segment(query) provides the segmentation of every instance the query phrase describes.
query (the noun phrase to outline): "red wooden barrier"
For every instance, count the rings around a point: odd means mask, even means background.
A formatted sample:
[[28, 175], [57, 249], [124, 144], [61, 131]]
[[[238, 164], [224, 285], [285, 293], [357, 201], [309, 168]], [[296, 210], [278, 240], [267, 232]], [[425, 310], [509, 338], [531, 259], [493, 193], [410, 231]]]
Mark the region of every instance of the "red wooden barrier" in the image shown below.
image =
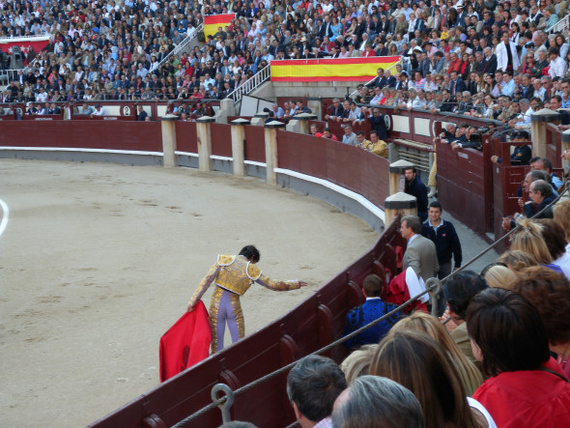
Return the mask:
[[120, 150], [162, 152], [162, 144], [160, 122], [110, 121], [96, 121], [78, 120], [76, 121], [6, 121], [1, 124], [0, 145], [22, 147], [61, 148], [74, 148]]
[[192, 153], [198, 153], [197, 145], [196, 122], [188, 122], [176, 121], [175, 123], [177, 146], [177, 150], [180, 151]]
[[211, 130], [212, 152], [213, 155], [232, 157], [232, 149], [231, 130], [231, 126], [223, 124], [212, 123]]
[[245, 158], [246, 160], [255, 161], [265, 163], [265, 131], [264, 127], [258, 126], [253, 126], [245, 126], [245, 141], [246, 139]]
[[485, 184], [491, 181], [489, 171], [490, 159], [486, 158], [483, 152], [472, 149], [453, 150], [448, 143], [437, 143], [437, 169], [438, 199], [442, 204], [444, 209], [463, 221], [469, 218], [469, 225], [477, 233], [482, 236], [492, 231], [492, 224], [489, 215], [487, 201], [492, 200], [491, 187]]

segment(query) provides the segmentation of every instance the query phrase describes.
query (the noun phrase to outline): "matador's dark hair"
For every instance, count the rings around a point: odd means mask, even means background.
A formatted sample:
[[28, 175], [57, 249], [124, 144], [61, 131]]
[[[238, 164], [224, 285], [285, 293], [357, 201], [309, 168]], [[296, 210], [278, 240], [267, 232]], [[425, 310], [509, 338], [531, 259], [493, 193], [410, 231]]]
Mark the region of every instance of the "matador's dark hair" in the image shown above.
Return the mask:
[[244, 247], [240, 251], [239, 255], [243, 255], [244, 256], [249, 260], [253, 258], [253, 260], [256, 264], [260, 259], [260, 253], [258, 249], [253, 245], [248, 245]]

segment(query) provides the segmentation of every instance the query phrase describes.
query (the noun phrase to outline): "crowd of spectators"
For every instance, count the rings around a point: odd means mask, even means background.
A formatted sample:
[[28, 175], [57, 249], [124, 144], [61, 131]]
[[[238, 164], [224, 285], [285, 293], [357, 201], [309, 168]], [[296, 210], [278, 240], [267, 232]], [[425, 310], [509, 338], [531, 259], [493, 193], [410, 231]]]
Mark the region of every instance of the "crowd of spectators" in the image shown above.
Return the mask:
[[[376, 312], [376, 319], [384, 317], [384, 325], [378, 323], [344, 343], [355, 349], [340, 365], [323, 356], [311, 355], [299, 360], [287, 376], [287, 393], [300, 427], [331, 427], [336, 428], [397, 426], [402, 427], [430, 427], [457, 426], [473, 428], [567, 426], [570, 422], [570, 363], [570, 317], [570, 198], [559, 202], [554, 208], [553, 220], [522, 220], [513, 237], [511, 248], [479, 274], [469, 270], [457, 272], [442, 285], [448, 310], [440, 319], [418, 309], [405, 316], [388, 313], [387, 308]], [[380, 304], [386, 292], [379, 291], [379, 287], [391, 288], [381, 276], [369, 275], [364, 281], [366, 304]], [[347, 323], [352, 324], [359, 311], [360, 307], [347, 316]]]
[[[384, 324], [390, 331], [378, 342], [377, 336], [361, 333], [358, 337], [370, 339], [348, 356], [340, 366], [345, 373], [349, 393], [360, 377], [379, 376], [393, 380], [413, 393], [422, 406], [424, 426], [515, 427], [561, 426], [570, 423], [570, 363], [570, 319], [567, 315], [570, 308], [570, 199], [563, 199], [554, 206], [549, 219], [522, 219], [512, 237], [511, 248], [480, 273], [469, 271], [457, 272], [442, 285], [448, 311], [439, 319], [420, 310], [413, 312], [395, 323]], [[358, 426], [343, 423], [335, 424], [343, 413], [343, 399], [334, 403], [332, 417], [333, 427]], [[361, 407], [350, 412], [359, 412], [366, 419], [373, 410]], [[383, 284], [384, 279], [371, 274]], [[385, 283], [384, 288], [389, 289], [393, 286]]]
[[[126, 0], [85, 2], [0, 0], [0, 37], [16, 37], [30, 35], [49, 35], [53, 38], [43, 51], [27, 53], [27, 72], [19, 75], [2, 96], [2, 102], [18, 101], [137, 100], [195, 100], [224, 98], [239, 85], [275, 59], [391, 55], [402, 56], [402, 61], [395, 75], [384, 73], [371, 85], [361, 88], [357, 102], [455, 112], [508, 120], [515, 116], [518, 103], [523, 122], [530, 107], [522, 108], [525, 100], [542, 107], [557, 95], [561, 97], [561, 107], [569, 106], [568, 59], [567, 34], [546, 33], [567, 11], [567, 0], [504, 2], [492, 0], [363, 1], [254, 0], [250, 2]], [[173, 55], [160, 66], [162, 60], [210, 14], [235, 13], [235, 20], [205, 40], [204, 46], [179, 55]], [[508, 108], [502, 108], [505, 99], [510, 103]]]

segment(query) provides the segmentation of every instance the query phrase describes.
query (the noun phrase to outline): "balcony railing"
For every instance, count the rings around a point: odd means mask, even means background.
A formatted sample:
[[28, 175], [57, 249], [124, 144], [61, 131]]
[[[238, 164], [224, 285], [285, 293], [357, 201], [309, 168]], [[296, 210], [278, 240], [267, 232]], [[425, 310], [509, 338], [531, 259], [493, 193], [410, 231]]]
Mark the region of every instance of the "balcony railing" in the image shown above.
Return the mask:
[[570, 28], [570, 14], [568, 14], [560, 20], [548, 30], [548, 33], [552, 34], [560, 32], [564, 33], [566, 31]]
[[7, 85], [12, 81], [17, 79], [18, 73], [23, 71], [23, 69], [6, 69], [4, 70], [0, 70], [0, 86]]
[[254, 75], [239, 86], [230, 94], [229, 94], [228, 98], [232, 98], [235, 104], [239, 103], [244, 95], [248, 94], [258, 87], [263, 83], [270, 79], [271, 73], [270, 66], [268, 65], [260, 70]]
[[195, 28], [195, 31], [188, 35], [166, 56], [163, 59], [159, 64], [159, 68], [168, 62], [172, 56], [179, 55], [187, 48], [192, 41], [196, 39], [203, 30], [204, 26], [202, 22], [199, 26]]

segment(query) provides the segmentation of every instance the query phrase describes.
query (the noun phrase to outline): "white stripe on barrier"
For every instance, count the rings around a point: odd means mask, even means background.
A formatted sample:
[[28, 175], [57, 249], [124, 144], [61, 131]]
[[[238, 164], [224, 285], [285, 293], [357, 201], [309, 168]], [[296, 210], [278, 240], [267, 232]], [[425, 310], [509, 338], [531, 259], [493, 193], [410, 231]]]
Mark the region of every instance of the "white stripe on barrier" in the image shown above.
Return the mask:
[[349, 190], [326, 180], [300, 173], [291, 170], [279, 168], [274, 168], [277, 173], [288, 175], [305, 181], [314, 183], [330, 189], [337, 193], [341, 194], [352, 199], [361, 205], [384, 222], [385, 220], [385, 213], [379, 208], [360, 194]]
[[0, 150], [5, 151], [11, 151], [15, 150], [24, 151], [69, 152], [94, 153], [121, 154], [130, 155], [141, 155], [156, 156], [163, 157], [163, 153], [161, 152], [144, 151], [122, 150], [100, 149], [67, 148], [51, 147], [29, 147], [7, 146], [1, 146]]
[[2, 215], [2, 220], [0, 223], [0, 236], [1, 236], [7, 227], [9, 216], [9, 208], [7, 204], [2, 200], [0, 198], [0, 206], [2, 209], [3, 214]]

